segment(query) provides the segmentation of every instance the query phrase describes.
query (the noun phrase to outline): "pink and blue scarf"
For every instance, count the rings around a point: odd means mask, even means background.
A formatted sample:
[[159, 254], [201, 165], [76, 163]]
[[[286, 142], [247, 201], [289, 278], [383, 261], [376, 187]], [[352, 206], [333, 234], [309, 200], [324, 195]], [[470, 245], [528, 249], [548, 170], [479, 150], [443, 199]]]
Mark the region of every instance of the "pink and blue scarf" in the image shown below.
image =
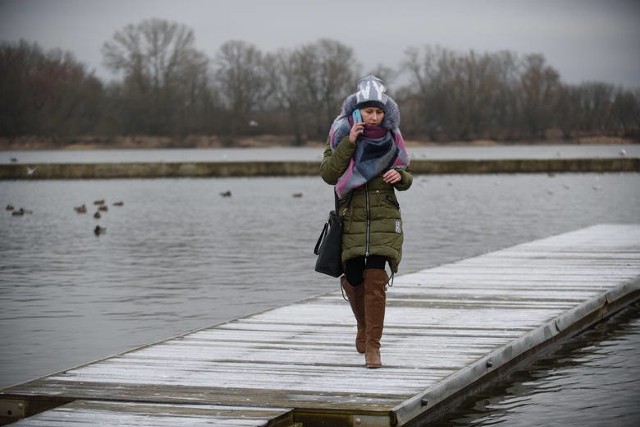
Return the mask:
[[[380, 126], [366, 126], [364, 132], [358, 139], [355, 152], [346, 170], [339, 179], [335, 187], [338, 196], [341, 200], [352, 191], [368, 182], [373, 178], [390, 169], [406, 169], [409, 165], [409, 158], [399, 126], [399, 110], [396, 103], [389, 97], [385, 107], [385, 116]], [[335, 119], [330, 129], [329, 138], [331, 148], [335, 151], [339, 142], [349, 135], [352, 125], [351, 114], [355, 108], [355, 94], [347, 98], [343, 103], [341, 114]]]

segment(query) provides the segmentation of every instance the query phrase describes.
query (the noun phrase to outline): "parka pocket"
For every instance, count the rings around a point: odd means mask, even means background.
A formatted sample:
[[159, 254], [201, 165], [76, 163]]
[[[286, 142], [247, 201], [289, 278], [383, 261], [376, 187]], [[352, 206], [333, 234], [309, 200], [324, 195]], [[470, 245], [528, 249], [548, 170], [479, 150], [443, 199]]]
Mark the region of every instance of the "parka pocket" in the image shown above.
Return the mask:
[[394, 206], [398, 211], [400, 210], [400, 206], [398, 202], [395, 199], [388, 195], [385, 196], [385, 200], [386, 200]]

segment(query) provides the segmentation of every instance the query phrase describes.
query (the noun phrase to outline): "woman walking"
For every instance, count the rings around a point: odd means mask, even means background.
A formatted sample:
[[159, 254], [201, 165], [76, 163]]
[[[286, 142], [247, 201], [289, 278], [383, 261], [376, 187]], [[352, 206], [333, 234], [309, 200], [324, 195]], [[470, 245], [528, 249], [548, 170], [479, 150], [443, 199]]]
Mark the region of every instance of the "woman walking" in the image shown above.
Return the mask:
[[357, 323], [356, 350], [365, 354], [365, 364], [367, 368], [378, 368], [382, 366], [379, 349], [383, 329], [386, 303], [386, 289], [389, 279], [386, 269], [387, 263], [393, 275], [397, 272], [402, 255], [403, 233], [402, 220], [395, 190], [404, 191], [410, 187], [413, 179], [409, 169], [409, 159], [399, 127], [400, 113], [397, 103], [385, 93], [386, 89], [383, 81], [372, 74], [359, 80], [357, 92], [347, 97], [343, 102], [340, 113], [332, 124], [326, 144], [321, 169], [321, 175], [324, 181], [334, 186], [339, 202], [339, 214], [343, 220], [343, 239], [342, 258], [345, 274], [340, 278], [342, 287], [349, 301]]

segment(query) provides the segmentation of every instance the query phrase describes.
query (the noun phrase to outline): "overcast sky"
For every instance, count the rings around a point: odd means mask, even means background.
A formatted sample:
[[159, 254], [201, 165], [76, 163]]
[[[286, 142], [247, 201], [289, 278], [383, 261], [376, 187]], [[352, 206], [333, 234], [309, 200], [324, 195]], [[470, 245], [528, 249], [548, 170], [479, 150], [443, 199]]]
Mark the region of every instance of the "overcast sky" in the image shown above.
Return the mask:
[[436, 45], [462, 52], [473, 50], [480, 53], [510, 50], [520, 54], [543, 53], [549, 64], [559, 71], [563, 81], [574, 84], [593, 80], [640, 88], [640, 0], [319, 0], [0, 0], [0, 41], [26, 40], [39, 43], [44, 48], [59, 48], [73, 52], [76, 58], [105, 79], [115, 77], [102, 66], [101, 45], [127, 24], [136, 24], [147, 18], [160, 18], [184, 24], [194, 30], [197, 48], [212, 58], [223, 42], [241, 40], [253, 44], [265, 53], [295, 47], [324, 38], [335, 39], [354, 49], [357, 59], [367, 72], [379, 63], [398, 70], [406, 48]]

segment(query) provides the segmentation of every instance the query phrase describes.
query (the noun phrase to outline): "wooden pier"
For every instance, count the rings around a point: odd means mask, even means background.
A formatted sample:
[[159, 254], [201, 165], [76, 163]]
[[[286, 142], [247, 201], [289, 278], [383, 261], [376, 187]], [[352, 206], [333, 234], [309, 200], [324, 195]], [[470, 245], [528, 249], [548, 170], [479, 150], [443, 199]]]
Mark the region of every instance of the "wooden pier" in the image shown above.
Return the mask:
[[415, 426], [431, 421], [549, 349], [640, 298], [640, 225], [598, 225], [398, 277], [388, 293], [388, 306], [381, 351], [384, 368], [368, 371], [354, 347], [355, 326], [349, 306], [337, 290], [304, 301], [235, 320], [2, 390], [0, 402], [4, 422], [19, 420], [15, 426], [100, 425], [136, 426], [195, 425], [303, 427], [330, 426]]

